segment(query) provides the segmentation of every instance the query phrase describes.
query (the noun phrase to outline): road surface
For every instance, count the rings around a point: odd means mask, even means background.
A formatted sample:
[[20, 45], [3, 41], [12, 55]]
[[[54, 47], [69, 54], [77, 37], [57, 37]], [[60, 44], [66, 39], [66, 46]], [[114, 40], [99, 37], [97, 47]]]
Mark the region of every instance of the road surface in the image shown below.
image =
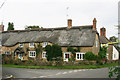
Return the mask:
[[57, 70], [48, 69], [50, 70], [44, 69], [31, 69], [17, 68], [3, 67], [2, 69], [2, 73], [3, 75], [7, 74], [8, 75], [12, 75], [16, 78], [108, 78], [108, 74], [109, 72], [108, 68], [94, 69], [83, 69], [69, 70], [63, 70], [55, 69]]

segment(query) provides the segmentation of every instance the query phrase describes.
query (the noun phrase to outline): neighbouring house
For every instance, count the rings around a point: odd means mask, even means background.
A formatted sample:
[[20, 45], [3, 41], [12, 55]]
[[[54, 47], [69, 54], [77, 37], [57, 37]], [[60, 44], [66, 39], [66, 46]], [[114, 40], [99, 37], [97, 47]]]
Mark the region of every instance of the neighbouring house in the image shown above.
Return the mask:
[[[3, 33], [4, 29], [3, 21], [0, 26], [0, 35], [2, 31]], [[0, 36], [0, 53], [1, 55], [2, 43], [2, 41], [1, 43], [2, 39], [2, 35], [1, 34]]]
[[114, 45], [114, 44], [107, 44], [110, 42], [106, 36], [106, 30], [103, 26], [103, 28], [100, 28], [100, 39], [101, 47], [104, 45], [104, 43], [105, 45], [106, 43], [107, 45], [104, 46], [108, 47], [107, 48], [107, 52], [106, 56], [108, 60], [118, 60], [119, 58], [119, 53], [117, 49]]
[[80, 52], [76, 52], [76, 61], [81, 60], [83, 60], [84, 54], [87, 52], [93, 52], [97, 56], [100, 49], [100, 43], [99, 34], [96, 29], [96, 18], [94, 18], [93, 23], [93, 25], [79, 26], [72, 26], [72, 20], [70, 19], [68, 19], [68, 23], [67, 27], [49, 28], [32, 29], [30, 30], [17, 30], [5, 31], [1, 33], [0, 34], [1, 36], [2, 34], [2, 49], [1, 53], [9, 55], [10, 54], [14, 54], [14, 56], [16, 59], [20, 58], [18, 59], [24, 60], [28, 60], [29, 56], [31, 58], [36, 58], [37, 54], [35, 50], [35, 46], [37, 46], [37, 44], [41, 44], [41, 45], [43, 48], [42, 54], [39, 58], [43, 60], [46, 60], [46, 52], [44, 50], [45, 46], [48, 45], [56, 44], [60, 45], [63, 53], [63, 60], [66, 61], [71, 57], [72, 53], [67, 51], [67, 47], [69, 46], [74, 48], [75, 49], [79, 48], [80, 50]]

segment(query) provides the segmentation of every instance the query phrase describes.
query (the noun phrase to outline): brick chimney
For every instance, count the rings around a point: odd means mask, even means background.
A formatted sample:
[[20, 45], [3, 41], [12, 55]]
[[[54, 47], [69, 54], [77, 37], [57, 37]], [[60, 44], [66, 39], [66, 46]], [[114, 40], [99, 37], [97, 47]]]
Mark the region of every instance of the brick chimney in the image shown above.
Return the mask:
[[94, 19], [93, 22], [93, 29], [97, 30], [96, 29], [96, 25], [97, 21], [95, 17]]
[[103, 26], [103, 28], [100, 28], [100, 36], [105, 36], [106, 38], [106, 30]]
[[3, 32], [4, 30], [4, 28], [3, 21], [0, 26], [0, 32]]
[[68, 19], [68, 23], [67, 21], [68, 25], [68, 28], [71, 28], [72, 26], [72, 19]]

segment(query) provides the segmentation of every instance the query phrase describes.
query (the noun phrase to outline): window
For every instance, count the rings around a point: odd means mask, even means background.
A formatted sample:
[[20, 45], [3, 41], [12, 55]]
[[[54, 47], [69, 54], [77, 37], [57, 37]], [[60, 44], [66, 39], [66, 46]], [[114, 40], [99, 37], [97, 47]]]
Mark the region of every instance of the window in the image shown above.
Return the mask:
[[30, 43], [29, 46], [30, 47], [34, 47], [34, 43]]
[[114, 54], [114, 58], [116, 58], [116, 54]]
[[108, 59], [110, 58], [108, 57], [109, 55], [107, 52], [106, 57]]
[[96, 48], [98, 44], [96, 40]]
[[68, 52], [64, 53], [64, 58], [67, 59], [65, 58], [70, 58], [70, 54], [71, 53]]
[[9, 51], [5, 51], [5, 54], [10, 55], [10, 52]]
[[19, 59], [23, 60], [23, 54], [21, 53], [19, 53], [18, 56]]
[[70, 52], [65, 52], [64, 55], [64, 61], [67, 61], [68, 63], [68, 59], [70, 58]]
[[46, 52], [43, 52], [42, 54], [42, 58], [46, 58]]
[[46, 47], [48, 44], [48, 42], [43, 42], [43, 47]]
[[23, 44], [21, 43], [18, 45], [21, 47], [23, 47]]
[[83, 60], [84, 58], [84, 54], [86, 53], [76, 53], [76, 60]]
[[34, 51], [29, 51], [29, 57], [36, 57], [36, 52]]

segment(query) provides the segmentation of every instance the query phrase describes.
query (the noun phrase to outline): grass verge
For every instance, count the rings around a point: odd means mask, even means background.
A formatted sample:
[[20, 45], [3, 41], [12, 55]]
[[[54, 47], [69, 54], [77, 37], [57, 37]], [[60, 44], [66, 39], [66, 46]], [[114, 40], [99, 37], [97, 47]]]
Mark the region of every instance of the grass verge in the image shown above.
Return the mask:
[[36, 69], [91, 69], [102, 68], [109, 67], [116, 66], [120, 65], [120, 62], [119, 64], [117, 63], [111, 63], [111, 64], [97, 65], [84, 65], [74, 66], [76, 65], [68, 66], [31, 66], [21, 65], [17, 65], [5, 64], [1, 66], [3, 67], [10, 67], [19, 68], [23, 68]]

